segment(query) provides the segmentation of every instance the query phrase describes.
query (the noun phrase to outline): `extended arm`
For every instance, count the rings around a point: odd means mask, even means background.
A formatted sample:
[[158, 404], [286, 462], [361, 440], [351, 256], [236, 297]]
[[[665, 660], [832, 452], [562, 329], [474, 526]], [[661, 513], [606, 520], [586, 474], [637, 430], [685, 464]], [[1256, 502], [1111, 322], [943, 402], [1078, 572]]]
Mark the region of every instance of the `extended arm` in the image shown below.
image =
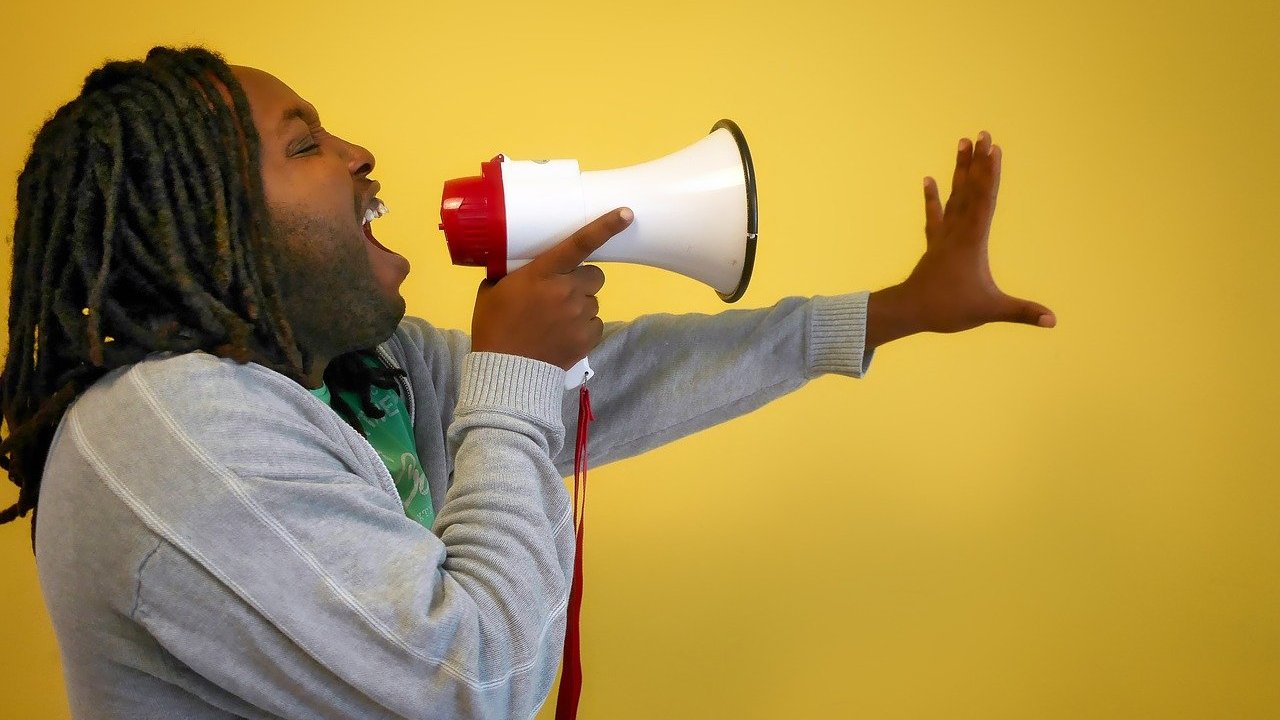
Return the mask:
[[[861, 378], [872, 358], [862, 350], [868, 298], [866, 292], [832, 297], [786, 298], [768, 309], [727, 311], [718, 314], [650, 315], [625, 323], [607, 323], [603, 342], [590, 354], [596, 374], [589, 385], [596, 421], [590, 425], [589, 457], [592, 467], [628, 457], [749, 412], [804, 385], [810, 379], [829, 372]], [[577, 392], [566, 393], [563, 409], [565, 428], [576, 428]], [[574, 446], [569, 442], [556, 458], [556, 466], [566, 475], [572, 472]]]

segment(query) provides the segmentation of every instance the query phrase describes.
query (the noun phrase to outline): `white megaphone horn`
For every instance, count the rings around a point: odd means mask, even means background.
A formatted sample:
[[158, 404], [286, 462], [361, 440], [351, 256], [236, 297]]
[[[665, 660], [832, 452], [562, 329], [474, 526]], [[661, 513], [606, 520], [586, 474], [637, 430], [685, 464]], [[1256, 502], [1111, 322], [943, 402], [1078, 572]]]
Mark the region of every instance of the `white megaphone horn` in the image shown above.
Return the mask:
[[[576, 159], [519, 161], [500, 154], [481, 165], [481, 175], [450, 180], [444, 184], [440, 216], [453, 264], [485, 267], [494, 281], [527, 263], [605, 212], [624, 205], [634, 211], [634, 222], [587, 258], [587, 262], [627, 262], [670, 270], [712, 287], [723, 301], [734, 302], [744, 295], [752, 274], [757, 240], [757, 205], [755, 175], [747, 142], [740, 128], [731, 119], [717, 121], [708, 136], [683, 149], [655, 160], [617, 169], [582, 172]], [[566, 375], [566, 389], [575, 388], [594, 374], [585, 358]]]

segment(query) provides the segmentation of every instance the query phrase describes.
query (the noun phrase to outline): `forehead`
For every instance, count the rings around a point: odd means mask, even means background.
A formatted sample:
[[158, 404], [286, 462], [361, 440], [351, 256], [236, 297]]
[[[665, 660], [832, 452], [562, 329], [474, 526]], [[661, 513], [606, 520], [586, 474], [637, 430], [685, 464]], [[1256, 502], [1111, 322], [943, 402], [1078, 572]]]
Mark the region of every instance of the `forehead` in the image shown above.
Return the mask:
[[232, 66], [232, 71], [248, 97], [254, 122], [260, 136], [267, 138], [279, 136], [294, 117], [312, 121], [317, 117], [315, 108], [279, 79], [267, 72], [254, 68], [242, 66]]

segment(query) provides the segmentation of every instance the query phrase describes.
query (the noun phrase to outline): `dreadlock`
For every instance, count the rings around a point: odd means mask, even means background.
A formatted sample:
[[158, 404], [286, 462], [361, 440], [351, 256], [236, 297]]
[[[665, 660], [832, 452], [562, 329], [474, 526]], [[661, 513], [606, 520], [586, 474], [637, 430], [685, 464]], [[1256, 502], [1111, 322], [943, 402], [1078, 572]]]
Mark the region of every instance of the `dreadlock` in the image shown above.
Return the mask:
[[396, 378], [406, 376], [401, 368], [371, 367], [364, 362], [365, 358], [376, 358], [376, 352], [371, 350], [361, 350], [339, 356], [330, 362], [324, 373], [324, 381], [331, 390], [331, 403], [334, 410], [363, 436], [364, 432], [355, 408], [338, 395], [338, 391], [351, 391], [358, 395], [360, 402], [359, 412], [374, 420], [385, 416], [385, 412], [372, 402], [370, 390], [372, 385], [388, 390], [396, 387]]
[[[0, 463], [20, 492], [16, 503], [0, 512], [0, 525], [36, 509], [42, 472], [53, 436], [66, 410], [82, 392], [109, 371], [140, 361], [153, 352], [206, 352], [243, 363], [251, 360], [302, 383], [308, 356], [297, 344], [286, 317], [268, 245], [272, 233], [260, 173], [260, 146], [245, 93], [220, 55], [202, 48], [152, 48], [143, 61], [110, 61], [87, 76], [79, 95], [58, 110], [39, 131], [18, 182], [8, 331], [9, 347], [0, 381], [0, 409], [9, 434], [0, 439]], [[393, 387], [399, 371], [369, 367], [360, 360], [371, 351], [354, 351], [331, 361], [324, 379], [336, 389], [358, 392], [365, 415], [382, 417], [369, 398], [370, 386]], [[335, 410], [360, 432], [354, 409], [334, 395]]]

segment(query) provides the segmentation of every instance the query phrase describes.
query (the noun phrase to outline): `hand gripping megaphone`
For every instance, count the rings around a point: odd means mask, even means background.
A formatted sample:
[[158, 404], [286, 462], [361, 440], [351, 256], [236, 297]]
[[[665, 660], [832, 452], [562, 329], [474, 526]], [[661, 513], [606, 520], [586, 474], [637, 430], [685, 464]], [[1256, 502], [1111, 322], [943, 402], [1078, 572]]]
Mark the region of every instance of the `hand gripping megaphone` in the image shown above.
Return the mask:
[[[754, 170], [745, 136], [732, 120], [717, 121], [708, 136], [681, 150], [652, 161], [617, 169], [582, 172], [576, 159], [516, 161], [501, 154], [481, 164], [481, 175], [448, 180], [444, 185], [439, 216], [453, 264], [485, 267], [493, 281], [520, 267], [610, 209], [623, 206], [633, 209], [634, 221], [586, 260], [641, 264], [676, 272], [712, 287], [725, 302], [736, 302], [745, 292], [753, 270], [757, 237], [757, 206]], [[576, 388], [593, 374], [586, 357], [566, 375], [566, 389]]]

